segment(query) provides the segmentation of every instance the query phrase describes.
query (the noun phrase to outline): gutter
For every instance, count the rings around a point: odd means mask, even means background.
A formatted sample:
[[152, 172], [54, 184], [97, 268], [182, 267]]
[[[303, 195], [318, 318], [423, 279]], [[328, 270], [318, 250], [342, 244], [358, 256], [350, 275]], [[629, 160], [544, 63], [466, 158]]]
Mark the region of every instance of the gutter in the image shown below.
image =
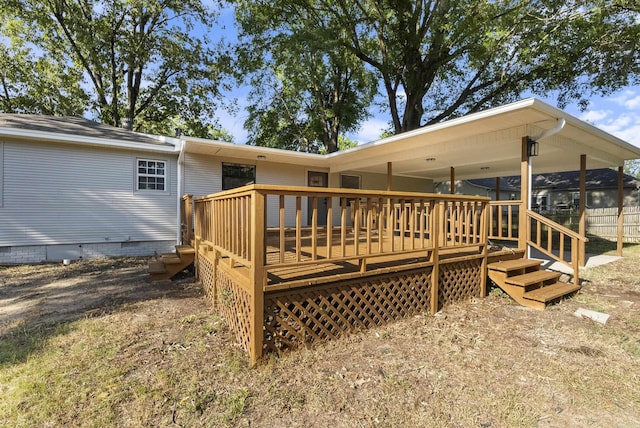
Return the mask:
[[177, 199], [177, 211], [176, 240], [176, 245], [180, 245], [182, 240], [181, 227], [181, 199], [183, 194], [184, 180], [184, 157], [185, 149], [186, 145], [184, 140], [180, 139], [181, 140], [177, 140], [176, 147], [179, 152], [177, 163], [177, 183], [176, 187], [177, 193], [176, 197]]

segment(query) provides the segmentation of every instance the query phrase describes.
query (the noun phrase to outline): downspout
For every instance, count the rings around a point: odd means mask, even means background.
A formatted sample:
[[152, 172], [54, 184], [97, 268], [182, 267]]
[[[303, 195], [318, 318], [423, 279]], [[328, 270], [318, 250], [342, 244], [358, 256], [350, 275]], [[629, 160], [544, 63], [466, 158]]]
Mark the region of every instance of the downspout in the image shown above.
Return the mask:
[[180, 139], [181, 140], [177, 140], [177, 147], [179, 151], [179, 154], [177, 162], [177, 211], [176, 242], [179, 246], [182, 242], [181, 219], [181, 199], [184, 192], [184, 185], [183, 181], [184, 177], [184, 155], [185, 145], [184, 140]]
[[[547, 130], [538, 136], [531, 139], [538, 141], [551, 136], [557, 133], [563, 129], [566, 123], [565, 117], [560, 117], [555, 127]], [[529, 177], [528, 184], [528, 205], [527, 209], [531, 211], [532, 205], [532, 187], [533, 189], [532, 180], [532, 158], [533, 157], [529, 156], [528, 161], [528, 173]], [[527, 257], [531, 259], [531, 247], [527, 245]]]

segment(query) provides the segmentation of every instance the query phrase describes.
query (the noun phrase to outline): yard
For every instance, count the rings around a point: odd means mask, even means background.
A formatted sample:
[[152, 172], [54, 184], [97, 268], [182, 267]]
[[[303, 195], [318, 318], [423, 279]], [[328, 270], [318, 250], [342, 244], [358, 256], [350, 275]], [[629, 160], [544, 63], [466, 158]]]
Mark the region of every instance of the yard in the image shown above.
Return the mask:
[[[640, 426], [640, 246], [625, 247], [626, 258], [609, 265], [584, 271], [585, 284], [580, 294], [542, 312], [519, 307], [496, 289], [487, 298], [447, 307], [436, 315], [419, 314], [385, 327], [353, 333], [348, 337], [269, 359], [255, 369], [248, 369], [246, 355], [238, 348], [221, 318], [215, 313], [192, 278], [150, 283], [146, 273], [147, 259], [108, 259], [84, 261], [67, 266], [55, 265], [0, 267], [0, 426], [303, 426], [307, 427], [430, 426], [491, 427]], [[572, 315], [579, 307], [607, 313], [611, 316], [606, 326]]]

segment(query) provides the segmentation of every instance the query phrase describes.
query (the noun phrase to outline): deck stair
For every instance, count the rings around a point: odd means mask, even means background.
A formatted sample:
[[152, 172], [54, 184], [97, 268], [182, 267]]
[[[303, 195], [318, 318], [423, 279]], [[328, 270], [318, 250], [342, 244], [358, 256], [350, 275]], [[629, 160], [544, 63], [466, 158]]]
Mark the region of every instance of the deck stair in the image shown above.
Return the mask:
[[561, 274], [556, 272], [541, 270], [542, 261], [521, 258], [510, 260], [493, 262], [488, 265], [488, 273], [491, 280], [521, 305], [542, 310], [549, 304], [575, 292], [581, 289], [579, 285], [559, 281]]
[[176, 245], [176, 253], [166, 253], [150, 261], [148, 270], [151, 276], [152, 280], [159, 280], [170, 279], [194, 263], [195, 257], [195, 249], [188, 245]]

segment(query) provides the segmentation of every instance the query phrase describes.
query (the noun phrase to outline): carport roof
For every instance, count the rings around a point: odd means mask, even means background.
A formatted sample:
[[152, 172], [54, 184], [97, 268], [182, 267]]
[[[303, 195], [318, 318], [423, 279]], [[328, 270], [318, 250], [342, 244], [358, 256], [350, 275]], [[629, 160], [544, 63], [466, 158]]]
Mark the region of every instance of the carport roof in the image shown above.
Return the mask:
[[529, 136], [535, 139], [546, 131], [554, 128], [564, 119], [566, 125], [556, 134], [540, 140], [540, 155], [532, 160], [534, 174], [577, 170], [580, 166], [580, 155], [587, 154], [587, 169], [617, 166], [621, 165], [627, 160], [640, 158], [640, 149], [534, 97], [524, 100], [422, 128], [356, 147], [347, 151], [329, 154], [331, 172], [361, 171], [387, 173], [387, 162], [392, 162], [393, 174], [426, 178], [436, 181], [449, 181], [451, 168], [455, 168], [455, 179], [468, 179], [515, 175], [520, 175], [522, 137]]

